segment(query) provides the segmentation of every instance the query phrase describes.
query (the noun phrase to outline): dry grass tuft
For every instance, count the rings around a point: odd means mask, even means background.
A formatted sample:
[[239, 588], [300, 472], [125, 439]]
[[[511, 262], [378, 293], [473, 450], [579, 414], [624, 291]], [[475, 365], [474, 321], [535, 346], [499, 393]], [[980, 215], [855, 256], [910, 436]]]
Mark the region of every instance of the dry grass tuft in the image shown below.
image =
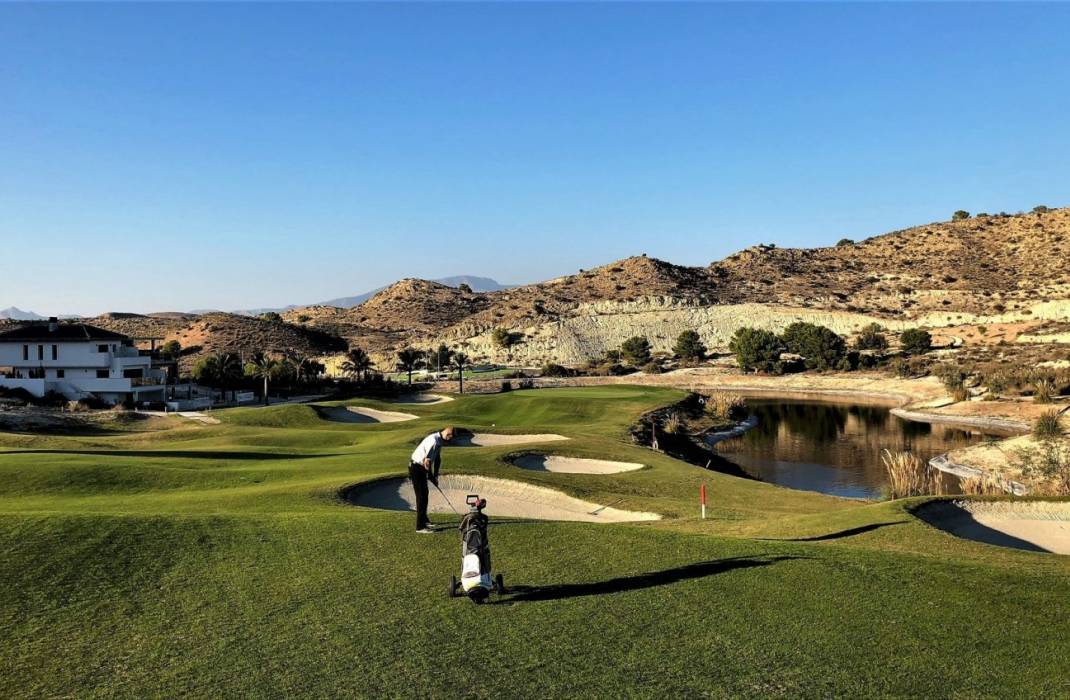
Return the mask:
[[960, 489], [964, 495], [977, 495], [981, 496], [990, 495], [1003, 495], [1012, 491], [1010, 486], [1001, 476], [995, 475], [985, 474], [980, 476], [962, 478], [959, 483]]
[[1033, 432], [1034, 437], [1041, 439], [1049, 439], [1057, 437], [1061, 434], [1061, 431], [1059, 423], [1061, 411], [1054, 409], [1050, 409], [1041, 414], [1037, 419], [1034, 425]]
[[683, 431], [684, 424], [679, 414], [674, 412], [667, 417], [662, 427], [667, 434], [677, 435]]
[[924, 495], [943, 495], [943, 481], [941, 472], [927, 464], [909, 452], [895, 452], [885, 449], [882, 453], [882, 461], [888, 474], [889, 486], [889, 498], [894, 499]]
[[746, 403], [744, 397], [740, 394], [722, 391], [715, 391], [705, 398], [705, 411], [710, 417], [721, 420], [733, 420], [743, 418], [746, 412]]

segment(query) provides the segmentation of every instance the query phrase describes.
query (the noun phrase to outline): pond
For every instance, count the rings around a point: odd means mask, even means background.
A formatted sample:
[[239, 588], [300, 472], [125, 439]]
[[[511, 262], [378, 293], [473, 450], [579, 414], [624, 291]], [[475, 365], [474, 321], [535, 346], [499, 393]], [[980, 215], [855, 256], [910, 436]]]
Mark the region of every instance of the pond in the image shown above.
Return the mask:
[[[990, 435], [980, 431], [945, 425], [907, 421], [892, 415], [888, 407], [799, 400], [748, 399], [748, 408], [758, 421], [757, 426], [741, 436], [716, 443], [715, 451], [750, 475], [765, 481], [793, 488], [852, 498], [881, 498], [887, 482], [881, 459], [881, 450], [909, 451], [926, 461], [942, 453], [981, 441]], [[947, 493], [958, 493], [956, 477], [945, 475]]]

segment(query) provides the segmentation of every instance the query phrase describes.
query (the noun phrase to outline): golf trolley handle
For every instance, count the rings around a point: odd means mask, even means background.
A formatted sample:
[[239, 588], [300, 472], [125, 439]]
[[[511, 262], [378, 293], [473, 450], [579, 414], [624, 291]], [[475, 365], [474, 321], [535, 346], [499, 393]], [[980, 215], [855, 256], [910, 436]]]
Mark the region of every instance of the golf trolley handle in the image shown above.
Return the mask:
[[479, 494], [468, 494], [466, 497], [466, 504], [473, 506], [477, 505], [479, 502]]

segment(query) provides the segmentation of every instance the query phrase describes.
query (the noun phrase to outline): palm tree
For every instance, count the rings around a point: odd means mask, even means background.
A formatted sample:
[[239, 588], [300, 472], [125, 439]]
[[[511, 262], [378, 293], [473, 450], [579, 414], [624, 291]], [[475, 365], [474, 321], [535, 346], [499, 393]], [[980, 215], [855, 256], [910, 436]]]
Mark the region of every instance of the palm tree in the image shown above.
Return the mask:
[[469, 357], [464, 352], [457, 352], [452, 355], [452, 360], [453, 366], [457, 368], [459, 381], [459, 393], [463, 394], [464, 380], [463, 376], [464, 368], [469, 364]]
[[342, 371], [346, 373], [355, 375], [359, 380], [363, 374], [366, 378], [367, 373], [374, 365], [371, 359], [365, 351], [361, 347], [356, 347], [349, 350], [346, 356], [346, 360], [341, 366]]
[[226, 390], [235, 386], [242, 376], [242, 369], [239, 357], [229, 352], [218, 352], [209, 359], [211, 368], [210, 372], [215, 384], [222, 390], [224, 401], [226, 400]]
[[408, 386], [412, 385], [412, 372], [421, 365], [423, 360], [423, 352], [409, 347], [407, 347], [397, 353], [398, 363], [398, 368], [402, 371], [408, 372]]
[[252, 356], [246, 367], [246, 375], [253, 377], [258, 378], [263, 380], [263, 398], [265, 406], [269, 405], [269, 380], [275, 378], [281, 369], [281, 365], [279, 361], [270, 358], [263, 354], [258, 352]]

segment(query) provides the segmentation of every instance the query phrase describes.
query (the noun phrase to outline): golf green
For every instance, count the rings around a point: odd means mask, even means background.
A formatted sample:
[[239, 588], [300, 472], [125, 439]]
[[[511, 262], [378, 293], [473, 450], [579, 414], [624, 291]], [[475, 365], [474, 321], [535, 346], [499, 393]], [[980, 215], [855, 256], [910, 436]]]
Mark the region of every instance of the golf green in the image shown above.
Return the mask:
[[[1070, 695], [1070, 557], [1001, 548], [956, 538], [915, 519], [907, 509], [921, 500], [869, 503], [822, 496], [703, 470], [630, 444], [626, 430], [639, 414], [681, 398], [673, 390], [615, 386], [515, 392], [404, 406], [417, 420], [362, 424], [326, 420], [316, 408], [300, 405], [220, 411], [218, 426], [160, 417], [62, 435], [0, 434], [0, 693], [3, 697], [290, 696], [530, 697], [789, 696], [1057, 697]], [[571, 439], [538, 446], [537, 452], [644, 464], [645, 468], [613, 474], [565, 473], [518, 468], [509, 459], [534, 449], [529, 444], [445, 450], [443, 471], [522, 481], [623, 510], [660, 513], [662, 520], [633, 523], [501, 521], [489, 528], [495, 570], [504, 573], [510, 592], [482, 606], [447, 597], [447, 580], [461, 568], [456, 530], [417, 536], [412, 514], [352, 506], [338, 494], [355, 483], [404, 473], [409, 452], [421, 437], [447, 423], [489, 433], [560, 434]], [[705, 483], [711, 501], [706, 521], [698, 517], [698, 490]], [[397, 404], [361, 400], [347, 403], [390, 412]]]

